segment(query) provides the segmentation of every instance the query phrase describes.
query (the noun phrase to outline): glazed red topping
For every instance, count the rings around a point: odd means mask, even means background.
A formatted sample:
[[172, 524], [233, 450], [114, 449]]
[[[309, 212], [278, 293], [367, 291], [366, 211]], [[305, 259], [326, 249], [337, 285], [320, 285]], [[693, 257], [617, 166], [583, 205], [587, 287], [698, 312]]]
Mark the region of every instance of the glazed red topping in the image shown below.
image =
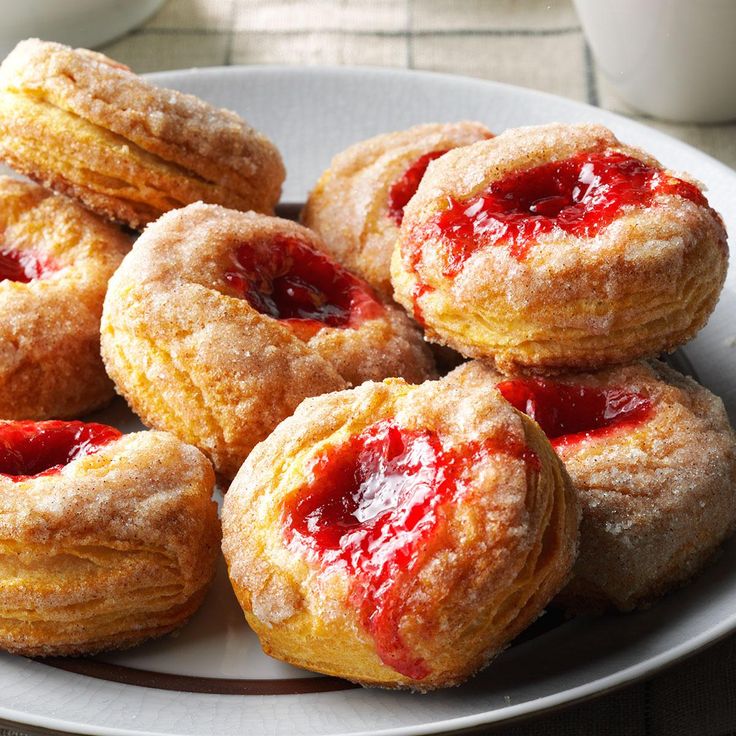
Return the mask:
[[365, 320], [381, 316], [383, 307], [367, 284], [297, 238], [280, 236], [266, 241], [242, 244], [234, 254], [234, 269], [225, 273], [225, 281], [258, 312], [286, 322], [303, 337], [309, 337], [325, 326], [336, 328], [357, 327]]
[[12, 421], [0, 423], [0, 475], [8, 477], [15, 482], [35, 477], [49, 475], [59, 472], [62, 467], [79, 457], [94, 453], [103, 446], [121, 437], [121, 432], [107, 425], [74, 421], [53, 421], [40, 422], [26, 421]]
[[30, 251], [20, 251], [7, 248], [0, 248], [0, 282], [6, 280], [27, 283], [33, 280], [41, 278], [47, 271], [51, 270], [50, 265]]
[[317, 458], [312, 466], [310, 482], [287, 501], [284, 512], [285, 535], [291, 545], [308, 552], [310, 558], [321, 563], [324, 568], [341, 567], [351, 576], [350, 600], [358, 609], [362, 624], [373, 636], [381, 660], [402, 674], [419, 680], [430, 674], [430, 665], [415, 655], [402, 641], [399, 629], [405, 606], [404, 593], [422, 564], [443, 541], [444, 507], [460, 497], [466, 489], [468, 471], [486, 455], [501, 452], [522, 458], [533, 468], [538, 469], [538, 459], [527, 447], [489, 441], [448, 448], [434, 431], [403, 429], [387, 419], [376, 423], [338, 447], [332, 449]]
[[658, 195], [677, 195], [703, 206], [709, 206], [702, 192], [693, 184], [671, 176], [637, 159], [615, 151], [585, 152], [564, 160], [546, 164], [524, 171], [511, 173], [495, 182], [481, 194], [463, 201], [450, 199], [448, 207], [436, 216], [428, 225], [444, 238], [446, 253], [445, 275], [451, 277], [459, 273], [470, 256], [479, 249], [489, 246], [507, 246], [513, 257], [522, 260], [539, 236], [557, 229], [574, 236], [592, 237], [614, 221], [624, 207], [632, 205], [648, 207]]
[[622, 428], [635, 426], [648, 418], [652, 410], [652, 401], [641, 394], [617, 387], [607, 388], [597, 388], [559, 383], [548, 379], [512, 379], [498, 383], [497, 388], [516, 409], [525, 413], [537, 422], [555, 447], [571, 444], [586, 438], [601, 436]]
[[389, 191], [388, 202], [388, 214], [397, 225], [401, 225], [404, 213], [404, 209], [417, 190], [430, 162], [447, 153], [447, 149], [427, 153], [419, 158], [404, 172], [402, 176], [393, 183]]

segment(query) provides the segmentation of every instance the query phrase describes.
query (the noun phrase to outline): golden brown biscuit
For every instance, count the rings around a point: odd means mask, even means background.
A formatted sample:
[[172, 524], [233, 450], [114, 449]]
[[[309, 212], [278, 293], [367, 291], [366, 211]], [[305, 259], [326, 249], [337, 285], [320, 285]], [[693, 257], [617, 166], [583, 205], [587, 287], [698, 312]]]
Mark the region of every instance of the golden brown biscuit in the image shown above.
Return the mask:
[[280, 155], [272, 143], [231, 111], [216, 108], [193, 96], [155, 87], [107, 57], [90, 51], [32, 39], [21, 42], [0, 66], [0, 160], [46, 186], [76, 197], [92, 210], [138, 229], [164, 212], [201, 199], [239, 209], [271, 212], [277, 201], [285, 174]]
[[112, 399], [114, 391], [100, 358], [99, 325], [107, 282], [132, 243], [120, 230], [63, 196], [53, 194], [34, 184], [0, 177], [0, 418], [35, 419], [75, 417], [99, 407]]
[[365, 279], [385, 298], [391, 298], [393, 294], [390, 278], [391, 255], [398, 235], [404, 208], [415, 192], [428, 165], [434, 160], [449, 150], [489, 138], [493, 135], [479, 122], [417, 125], [407, 130], [380, 135], [355, 144], [334, 157], [310, 194], [302, 215], [304, 224], [322, 236], [330, 254], [339, 262]]
[[369, 685], [425, 690], [457, 684], [482, 667], [535, 619], [567, 578], [575, 557], [579, 508], [566, 473], [539, 427], [501, 400], [477, 366], [469, 366], [442, 380], [412, 386], [395, 379], [308, 399], [251, 453], [229, 489], [223, 511], [223, 547], [234, 589], [249, 622], [268, 654], [296, 665]]
[[728, 256], [724, 226], [696, 184], [675, 177], [644, 152], [623, 145], [602, 125], [550, 125], [509, 130], [493, 139], [452, 151], [432, 165], [407, 209], [391, 267], [396, 299], [423, 321], [429, 338], [453, 347], [468, 356], [492, 358], [503, 372], [522, 370], [547, 373], [595, 368], [669, 351], [691, 338], [705, 323], [716, 302], [726, 274]]
[[39, 422], [0, 422], [0, 649], [29, 656], [72, 655], [128, 647], [179, 628], [199, 606], [214, 574], [220, 534], [215, 503], [211, 499], [215, 478], [209, 463], [197, 450], [162, 432], [142, 432], [121, 437], [118, 431], [105, 425], [55, 421]]
[[206, 452], [224, 478], [232, 478], [253, 446], [262, 439], [306, 397], [397, 374], [418, 382], [434, 372], [428, 348], [401, 309], [380, 302], [367, 284], [335, 264], [318, 250], [321, 244], [316, 234], [290, 221], [196, 203], [166, 215], [145, 230], [111, 282], [103, 313], [102, 348], [106, 366], [119, 391], [147, 424], [170, 431]]
[[736, 440], [720, 399], [698, 384], [655, 360], [650, 364], [642, 362], [589, 374], [565, 375], [555, 379], [503, 377], [488, 369], [489, 378], [516, 408], [527, 412], [540, 423], [567, 468], [582, 504], [580, 551], [572, 580], [558, 600], [573, 611], [614, 607], [625, 610], [648, 604], [673, 587], [691, 579], [736, 525]]

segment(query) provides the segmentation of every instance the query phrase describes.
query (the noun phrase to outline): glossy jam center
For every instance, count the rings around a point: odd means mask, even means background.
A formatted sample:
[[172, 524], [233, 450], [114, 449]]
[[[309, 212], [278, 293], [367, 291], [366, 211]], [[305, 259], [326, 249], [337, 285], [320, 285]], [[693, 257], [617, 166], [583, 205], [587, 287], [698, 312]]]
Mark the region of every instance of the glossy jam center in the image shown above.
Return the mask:
[[501, 245], [507, 246], [513, 257], [522, 260], [539, 236], [557, 229], [574, 236], [591, 237], [613, 222], [623, 208], [632, 205], [648, 207], [657, 195], [677, 195], [707, 207], [707, 201], [697, 187], [623, 153], [609, 152], [586, 152], [567, 159], [542, 165], [528, 170], [510, 174], [492, 184], [480, 195], [461, 201], [450, 199], [448, 207], [436, 216], [430, 225], [444, 239], [446, 252], [446, 276], [456, 275], [470, 256], [480, 248]]
[[106, 425], [91, 423], [59, 421], [28, 421], [0, 422], [0, 474], [17, 481], [57, 472], [64, 466], [76, 458], [96, 452], [101, 447], [119, 438], [121, 434], [118, 430]]
[[402, 224], [404, 209], [417, 190], [430, 162], [445, 154], [447, 150], [431, 151], [420, 157], [404, 172], [402, 176], [393, 183], [389, 191], [388, 202], [388, 214], [397, 226]]
[[635, 426], [643, 421], [651, 414], [652, 401], [641, 394], [617, 387], [599, 388], [563, 384], [547, 379], [512, 379], [498, 383], [497, 388], [509, 403], [535, 420], [556, 447], [570, 444], [589, 437], [600, 436], [621, 428]]
[[365, 320], [380, 316], [384, 309], [368, 285], [297, 238], [278, 237], [265, 241], [242, 244], [234, 254], [233, 268], [224, 274], [226, 282], [257, 311], [272, 318], [285, 321], [308, 336], [325, 326], [339, 328], [356, 327]]
[[24, 283], [28, 283], [33, 280], [41, 278], [50, 268], [48, 264], [44, 262], [37, 256], [31, 252], [14, 250], [9, 248], [0, 248], [0, 282], [7, 280]]
[[357, 607], [363, 626], [371, 633], [382, 661], [404, 675], [420, 680], [430, 673], [429, 665], [411, 652], [401, 639], [399, 627], [404, 611], [403, 594], [417, 571], [434, 547], [441, 545], [445, 505], [458, 498], [466, 488], [468, 471], [487, 454], [501, 452], [521, 457], [533, 465], [539, 461], [524, 447], [488, 442], [446, 449], [437, 433], [427, 430], [406, 430], [387, 420], [376, 423], [344, 444], [318, 457], [313, 464], [309, 483], [288, 500], [284, 510], [285, 535], [290, 544], [306, 551], [325, 568], [339, 566], [351, 575], [350, 601]]

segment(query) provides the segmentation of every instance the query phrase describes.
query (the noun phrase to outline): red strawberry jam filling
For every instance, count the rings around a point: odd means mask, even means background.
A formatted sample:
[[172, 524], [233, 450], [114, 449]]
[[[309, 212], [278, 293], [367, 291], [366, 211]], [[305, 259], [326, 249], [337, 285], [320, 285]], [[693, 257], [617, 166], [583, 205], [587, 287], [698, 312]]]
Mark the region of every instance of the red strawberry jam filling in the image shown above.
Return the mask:
[[459, 272], [468, 258], [478, 249], [488, 246], [506, 245], [514, 257], [521, 261], [539, 236], [557, 230], [577, 237], [592, 237], [612, 223], [625, 206], [648, 207], [658, 195], [677, 195], [706, 207], [706, 199], [697, 187], [625, 154], [613, 151], [601, 152], [585, 152], [564, 160], [546, 164], [524, 171], [512, 173], [493, 183], [481, 194], [464, 201], [450, 200], [449, 207], [438, 215], [434, 225], [447, 241], [446, 271], [450, 276]]
[[20, 481], [35, 477], [49, 475], [59, 472], [61, 468], [77, 458], [97, 452], [101, 447], [121, 437], [121, 432], [107, 425], [74, 421], [54, 421], [37, 422], [31, 421], [12, 421], [0, 423], [0, 474], [14, 481]]
[[42, 278], [48, 271], [52, 270], [49, 263], [43, 260], [30, 251], [20, 251], [8, 248], [0, 248], [0, 282], [7, 280], [24, 283], [28, 283], [33, 280]]
[[402, 223], [405, 207], [416, 192], [430, 162], [445, 154], [447, 150], [431, 151], [417, 159], [390, 187], [388, 199], [388, 215], [399, 227]]
[[363, 321], [380, 316], [383, 312], [383, 307], [367, 284], [297, 238], [280, 236], [266, 240], [241, 244], [233, 256], [233, 268], [224, 274], [225, 280], [234, 291], [260, 313], [287, 323], [302, 337], [308, 338], [325, 326], [336, 328], [357, 328]]
[[641, 394], [618, 387], [600, 388], [564, 384], [545, 379], [511, 379], [497, 384], [498, 390], [516, 409], [525, 413], [537, 422], [555, 447], [564, 446], [589, 438], [607, 435], [612, 432], [638, 425], [649, 417], [652, 411], [652, 401]]
[[[419, 225], [403, 246], [405, 265], [415, 274], [422, 255], [421, 248], [427, 237], [440, 238], [444, 259], [443, 276], [454, 278], [474, 253], [486, 247], [504, 246], [516, 260], [523, 260], [539, 236], [556, 231], [579, 237], [592, 237], [612, 223], [626, 206], [649, 207], [658, 195], [675, 195], [707, 207], [707, 200], [695, 185], [672, 176], [637, 159], [616, 151], [582, 152], [567, 159], [544, 164], [524, 171], [509, 173], [476, 196], [463, 200], [448, 198], [447, 207], [425, 223]], [[424, 293], [416, 292], [415, 301]]]
[[405, 612], [405, 595], [425, 560], [444, 543], [445, 507], [459, 498], [466, 491], [470, 469], [488, 455], [500, 452], [524, 459], [530, 467], [538, 470], [539, 460], [526, 446], [495, 441], [475, 442], [458, 447], [446, 447], [437, 433], [430, 430], [411, 430], [400, 427], [390, 420], [383, 420], [315, 459], [308, 484], [287, 500], [284, 511], [285, 536], [292, 547], [307, 552], [310, 559], [320, 562], [324, 569], [342, 568], [351, 576], [350, 601], [358, 610], [362, 625], [372, 635], [381, 661], [407, 677], [422, 679], [430, 673], [430, 664], [415, 655], [402, 640], [400, 624]]

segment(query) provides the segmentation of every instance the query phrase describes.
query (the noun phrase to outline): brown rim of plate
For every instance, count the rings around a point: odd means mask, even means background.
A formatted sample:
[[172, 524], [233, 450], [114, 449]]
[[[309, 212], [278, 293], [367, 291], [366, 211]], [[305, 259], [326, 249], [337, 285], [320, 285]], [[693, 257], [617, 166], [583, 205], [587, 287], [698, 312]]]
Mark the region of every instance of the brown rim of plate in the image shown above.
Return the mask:
[[[48, 657], [35, 659], [38, 663], [81, 675], [128, 685], [183, 692], [234, 695], [295, 695], [333, 692], [359, 688], [357, 684], [338, 678], [319, 675], [301, 678], [265, 679], [223, 678], [184, 675], [146, 670], [111, 663], [92, 658]], [[549, 611], [518, 637], [511, 646], [536, 638], [555, 628], [567, 620], [563, 613], [554, 609]], [[474, 679], [482, 681], [483, 673]]]
[[331, 692], [357, 688], [355, 684], [334, 677], [318, 676], [299, 678], [267, 679], [234, 679], [183, 675], [139, 669], [93, 659], [65, 657], [36, 658], [37, 662], [72, 673], [123, 684], [181, 692], [234, 695], [287, 695]]

